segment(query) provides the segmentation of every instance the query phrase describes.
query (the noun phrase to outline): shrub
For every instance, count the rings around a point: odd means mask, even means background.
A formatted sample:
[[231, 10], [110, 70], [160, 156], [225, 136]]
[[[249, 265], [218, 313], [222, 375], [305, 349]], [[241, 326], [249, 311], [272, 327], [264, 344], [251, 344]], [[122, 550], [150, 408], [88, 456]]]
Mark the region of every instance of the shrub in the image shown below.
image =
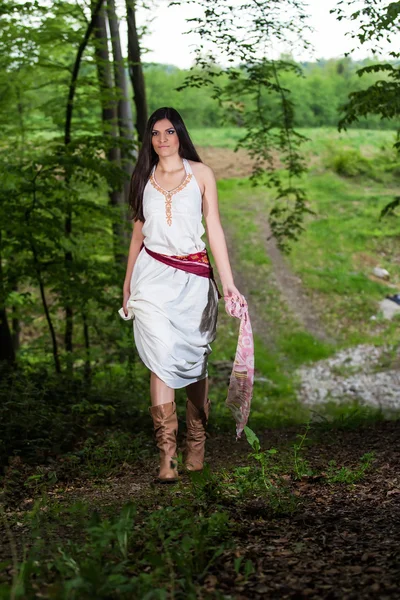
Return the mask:
[[357, 149], [340, 149], [333, 153], [335, 154], [330, 155], [327, 161], [327, 166], [331, 168], [336, 173], [345, 177], [354, 177], [364, 175], [374, 178], [376, 177], [375, 169], [373, 163], [362, 155]]

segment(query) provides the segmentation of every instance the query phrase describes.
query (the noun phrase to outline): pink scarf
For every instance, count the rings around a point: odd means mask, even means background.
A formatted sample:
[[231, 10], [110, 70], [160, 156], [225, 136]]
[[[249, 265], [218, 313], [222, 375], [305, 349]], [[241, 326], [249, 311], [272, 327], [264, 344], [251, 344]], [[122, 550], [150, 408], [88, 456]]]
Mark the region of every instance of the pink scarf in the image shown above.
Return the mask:
[[226, 311], [229, 315], [240, 319], [240, 324], [238, 341], [234, 363], [230, 379], [227, 398], [225, 403], [230, 409], [236, 422], [236, 438], [239, 439], [248, 420], [253, 392], [254, 374], [254, 347], [252, 329], [248, 309], [247, 302], [241, 303], [237, 296], [225, 296], [225, 307]]

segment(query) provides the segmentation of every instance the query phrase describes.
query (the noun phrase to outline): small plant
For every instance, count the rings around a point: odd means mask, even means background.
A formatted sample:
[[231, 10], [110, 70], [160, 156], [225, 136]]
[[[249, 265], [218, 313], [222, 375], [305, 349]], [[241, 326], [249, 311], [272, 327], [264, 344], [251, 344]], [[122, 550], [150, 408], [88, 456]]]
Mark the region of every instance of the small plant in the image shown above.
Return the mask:
[[306, 437], [310, 427], [309, 423], [307, 423], [306, 429], [303, 435], [299, 434], [296, 436], [300, 439], [299, 443], [295, 443], [293, 446], [294, 460], [294, 467], [295, 475], [296, 479], [301, 479], [305, 475], [312, 475], [312, 471], [309, 466], [307, 460], [302, 457], [300, 453], [302, 452]]
[[374, 178], [375, 174], [375, 170], [374, 163], [363, 156], [358, 149], [339, 149], [334, 152], [334, 154], [327, 159], [327, 166], [332, 168], [334, 172], [345, 177], [354, 177], [364, 175]]
[[101, 442], [93, 437], [87, 438], [83, 447], [77, 454], [82, 459], [83, 463], [92, 475], [96, 477], [100, 477], [116, 470], [124, 463], [131, 462], [146, 452], [145, 448], [147, 439], [144, 434], [137, 434], [134, 436], [124, 432], [118, 432]]
[[202, 471], [194, 472], [189, 473], [190, 485], [191, 492], [197, 500], [209, 503], [216, 503], [220, 498], [222, 493], [221, 486], [221, 479], [217, 474], [213, 473], [209, 465], [206, 463]]
[[330, 460], [328, 468], [326, 478], [329, 483], [344, 483], [349, 484], [354, 483], [363, 479], [366, 472], [371, 466], [375, 455], [374, 452], [370, 452], [363, 455], [360, 460], [361, 464], [358, 468], [353, 470], [346, 467], [337, 468], [335, 460]]
[[145, 538], [145, 552], [142, 559], [155, 567], [161, 564], [167, 571], [170, 581], [174, 581], [175, 586], [180, 579], [180, 586], [190, 593], [195, 594], [194, 582], [203, 580], [210, 568], [226, 548], [225, 540], [229, 532], [229, 519], [227, 513], [217, 510], [208, 515], [200, 511], [194, 512], [184, 499], [175, 506], [169, 506], [157, 511], [152, 512], [144, 529], [148, 534]]
[[326, 414], [329, 415], [329, 419], [327, 419], [320, 425], [326, 430], [333, 430], [337, 429], [342, 430], [353, 430], [368, 422], [373, 422], [382, 421], [384, 417], [381, 407], [377, 408], [365, 405], [360, 405], [357, 400], [356, 400], [351, 403], [343, 403], [339, 405], [335, 402], [328, 402], [325, 407]]
[[253, 452], [248, 455], [258, 461], [261, 469], [262, 479], [263, 483], [267, 490], [270, 490], [273, 486], [273, 484], [267, 475], [267, 469], [269, 465], [271, 456], [275, 455], [278, 451], [274, 448], [262, 452], [259, 440], [253, 430], [246, 426], [244, 430], [247, 440], [253, 449]]
[[[244, 430], [247, 439], [254, 451], [248, 455], [259, 463], [260, 470], [255, 470], [251, 468], [248, 472], [242, 470], [241, 474], [248, 478], [250, 485], [252, 489], [263, 487], [267, 491], [270, 507], [275, 514], [292, 513], [297, 507], [299, 500], [291, 492], [283, 478], [276, 473], [276, 469], [272, 467], [271, 463], [272, 457], [276, 455], [278, 451], [274, 448], [264, 451], [261, 450], [260, 441], [254, 432], [247, 425]], [[272, 479], [270, 474], [273, 470], [277, 478]]]
[[42, 469], [41, 467], [37, 467], [37, 472], [27, 477], [27, 478], [24, 482], [24, 486], [35, 493], [36, 493], [47, 488], [47, 486], [53, 486], [57, 481], [57, 474], [55, 470], [51, 470], [47, 471]]
[[249, 576], [256, 571], [253, 561], [247, 559], [243, 565], [244, 556], [239, 556], [234, 559], [234, 570], [237, 575], [242, 575], [245, 581], [247, 581]]

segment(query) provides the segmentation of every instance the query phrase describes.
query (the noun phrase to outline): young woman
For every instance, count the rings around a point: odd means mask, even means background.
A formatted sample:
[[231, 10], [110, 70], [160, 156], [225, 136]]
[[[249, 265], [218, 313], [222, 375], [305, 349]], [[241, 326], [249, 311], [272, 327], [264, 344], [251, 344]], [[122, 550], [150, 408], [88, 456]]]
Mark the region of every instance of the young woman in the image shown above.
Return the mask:
[[164, 107], [157, 110], [150, 116], [136, 166], [132, 176], [130, 201], [134, 223], [123, 290], [122, 318], [133, 318], [134, 339], [140, 357], [151, 372], [150, 379], [151, 413], [160, 454], [159, 480], [165, 482], [177, 481], [178, 476], [176, 458], [176, 438], [178, 426], [174, 389], [185, 387], [187, 394], [186, 413], [187, 433], [185, 465], [188, 470], [202, 470], [204, 458], [205, 430], [209, 416], [208, 379], [207, 362], [216, 333], [218, 300], [221, 296], [214, 279], [205, 243], [201, 238], [205, 232], [201, 219], [204, 214], [208, 240], [222, 284], [224, 297], [237, 296], [242, 302], [243, 298], [234, 284], [225, 238], [220, 219], [215, 178], [212, 169], [201, 162], [182, 119], [176, 109]]

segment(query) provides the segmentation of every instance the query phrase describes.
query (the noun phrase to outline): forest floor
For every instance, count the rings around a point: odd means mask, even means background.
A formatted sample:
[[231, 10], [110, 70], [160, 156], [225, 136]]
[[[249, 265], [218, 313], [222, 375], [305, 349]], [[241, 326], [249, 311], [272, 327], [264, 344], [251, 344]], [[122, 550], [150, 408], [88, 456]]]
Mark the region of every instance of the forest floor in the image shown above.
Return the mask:
[[[156, 484], [156, 457], [150, 437], [142, 440], [141, 451], [133, 461], [112, 464], [104, 471], [104, 462], [89, 461], [73, 473], [74, 462], [65, 457], [38, 470], [14, 460], [5, 479], [5, 512], [1, 528], [0, 585], [22, 571], [12, 562], [12, 553], [20, 559], [29, 547], [38, 571], [31, 592], [21, 598], [220, 598], [229, 599], [268, 598], [379, 599], [400, 598], [399, 578], [400, 516], [399, 436], [400, 422], [387, 421], [353, 428], [311, 428], [299, 448], [299, 428], [263, 430], [259, 436], [262, 449], [277, 450], [269, 459], [264, 482], [244, 438], [235, 443], [232, 435], [212, 430], [207, 442], [206, 459], [212, 468], [199, 478], [182, 474], [181, 481], [174, 485]], [[66, 595], [56, 573], [69, 580], [78, 574], [87, 580], [85, 590], [90, 589], [89, 564], [103, 571], [99, 579], [105, 578], [114, 562], [128, 579], [139, 572], [154, 573], [154, 550], [161, 555], [161, 563], [170, 560], [166, 575], [153, 578], [154, 595], [118, 595], [117, 584], [108, 595], [98, 586], [95, 591]], [[133, 530], [137, 540], [130, 543], [131, 555], [140, 554], [140, 561], [128, 563], [116, 554], [117, 543], [113, 546], [107, 544], [115, 520], [129, 501], [136, 506]], [[188, 569], [179, 564], [179, 555], [187, 561], [200, 561], [191, 565], [189, 576], [195, 591], [183, 593], [181, 586]], [[199, 550], [195, 531], [197, 524], [208, 532], [205, 542], [209, 547]], [[58, 481], [52, 484], [33, 477], [50, 472], [57, 473]], [[90, 515], [95, 510], [101, 520], [90, 530]], [[157, 595], [157, 589], [164, 589], [165, 596]], [[211, 519], [216, 532], [209, 531]], [[178, 549], [174, 556], [174, 542]]]

